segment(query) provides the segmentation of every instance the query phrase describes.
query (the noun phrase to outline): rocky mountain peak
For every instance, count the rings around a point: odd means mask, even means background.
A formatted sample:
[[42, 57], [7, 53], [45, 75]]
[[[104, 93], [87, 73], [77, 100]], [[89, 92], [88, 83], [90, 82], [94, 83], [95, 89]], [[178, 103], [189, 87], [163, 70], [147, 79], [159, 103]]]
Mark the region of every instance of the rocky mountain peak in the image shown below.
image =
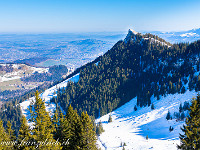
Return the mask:
[[128, 33], [125, 39], [124, 38], [125, 43], [126, 43], [131, 40], [134, 40], [132, 41], [136, 40], [135, 34], [136, 35], [139, 33], [133, 30], [134, 29], [130, 29], [129, 28]]

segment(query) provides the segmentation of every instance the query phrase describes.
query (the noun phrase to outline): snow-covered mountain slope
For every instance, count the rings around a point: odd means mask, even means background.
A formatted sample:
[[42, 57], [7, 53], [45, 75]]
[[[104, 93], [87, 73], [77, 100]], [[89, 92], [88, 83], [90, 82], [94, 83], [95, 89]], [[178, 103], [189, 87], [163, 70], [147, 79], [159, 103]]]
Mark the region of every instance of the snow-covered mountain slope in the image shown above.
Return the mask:
[[188, 31], [176, 32], [159, 32], [157, 31], [153, 32], [150, 33], [155, 34], [162, 38], [171, 43], [186, 42], [192, 42], [198, 40], [200, 40], [200, 28], [198, 29], [193, 29]]
[[[132, 29], [130, 29], [129, 28], [128, 33], [125, 39], [124, 40], [125, 44], [126, 43], [130, 41], [136, 42], [138, 37], [137, 38], [137, 34], [141, 34], [137, 32]], [[146, 37], [144, 36], [142, 40], [150, 40], [150, 43], [156, 43], [159, 47], [159, 44], [166, 46], [171, 47], [171, 45], [169, 45], [169, 43], [163, 41], [163, 42], [156, 39], [152, 37]]]
[[[50, 103], [50, 99], [57, 96], [57, 94], [56, 93], [59, 88], [63, 88], [67, 86], [67, 84], [69, 81], [76, 82], [79, 80], [79, 73], [70, 78], [46, 90], [42, 93], [41, 92], [40, 96], [45, 103], [46, 109], [50, 114], [52, 116], [56, 107], [55, 103]], [[21, 103], [20, 104], [22, 112], [23, 115], [26, 116], [27, 121], [29, 118], [30, 120], [31, 114], [30, 116], [29, 105], [32, 104], [30, 103], [36, 99], [33, 97], [32, 97], [27, 100]], [[31, 122], [27, 122], [30, 124], [31, 126]]]
[[[196, 96], [198, 92], [192, 91], [187, 91], [183, 94], [169, 94], [164, 97], [163, 95], [159, 101], [153, 97], [151, 99], [155, 106], [155, 110], [151, 110], [151, 107], [144, 107], [140, 108], [136, 111], [134, 111], [134, 107], [137, 101], [137, 98], [135, 98], [130, 101], [116, 110], [104, 116], [100, 118], [96, 119], [96, 123], [100, 121], [102, 122], [103, 127], [105, 131], [98, 138], [98, 142], [100, 146], [101, 144], [101, 149], [112, 150], [122, 150], [121, 143], [126, 143], [125, 150], [144, 150], [148, 149], [163, 150], [173, 150], [177, 149], [177, 144], [180, 144], [179, 137], [179, 133], [181, 133], [181, 128], [185, 121], [179, 121], [173, 116], [174, 112], [179, 112], [179, 107], [182, 102], [182, 104], [186, 101], [190, 102], [192, 98]], [[168, 109], [172, 115], [173, 120], [166, 120], [166, 116], [168, 112]], [[112, 122], [108, 123], [108, 118], [111, 113], [112, 118]], [[171, 126], [175, 129], [170, 132], [169, 128]], [[148, 136], [148, 140], [147, 141], [146, 136]]]

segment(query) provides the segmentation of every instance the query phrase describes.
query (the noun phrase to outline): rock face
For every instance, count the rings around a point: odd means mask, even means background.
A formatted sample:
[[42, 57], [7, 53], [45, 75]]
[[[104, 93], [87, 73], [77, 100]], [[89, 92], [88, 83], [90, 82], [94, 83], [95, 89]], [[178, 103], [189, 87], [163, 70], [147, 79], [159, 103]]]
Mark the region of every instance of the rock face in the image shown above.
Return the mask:
[[126, 43], [131, 40], [135, 41], [136, 39], [135, 35], [137, 35], [139, 33], [133, 30], [134, 29], [130, 29], [129, 28], [128, 33], [125, 39], [124, 40], [125, 44]]
[[138, 32], [134, 31], [133, 29], [129, 29], [128, 32], [129, 32], [136, 35]]

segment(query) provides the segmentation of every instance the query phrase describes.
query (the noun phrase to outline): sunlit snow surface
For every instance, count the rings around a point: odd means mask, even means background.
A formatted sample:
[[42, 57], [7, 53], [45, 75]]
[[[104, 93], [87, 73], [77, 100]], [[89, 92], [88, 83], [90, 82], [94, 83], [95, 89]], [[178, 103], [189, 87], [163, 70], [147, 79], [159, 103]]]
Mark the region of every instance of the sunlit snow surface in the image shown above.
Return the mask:
[[[151, 110], [151, 107], [138, 107], [138, 111], [134, 111], [134, 107], [136, 104], [137, 98], [133, 99], [124, 105], [112, 112], [100, 118], [96, 119], [96, 123], [101, 120], [103, 127], [105, 131], [98, 138], [97, 143], [102, 150], [121, 150], [122, 148], [120, 145], [125, 142], [127, 146], [125, 146], [125, 150], [144, 150], [148, 149], [161, 150], [173, 150], [177, 149], [176, 145], [180, 143], [179, 138], [179, 133], [181, 133], [180, 127], [182, 127], [184, 121], [177, 121], [174, 119], [167, 121], [166, 117], [168, 109], [174, 118], [173, 113], [179, 111], [179, 106], [182, 102], [183, 105], [185, 101], [189, 101], [198, 94], [194, 91], [187, 91], [183, 94], [170, 94], [163, 96], [158, 100], [152, 96], [151, 99], [155, 106], [155, 110]], [[51, 88], [44, 91], [40, 96], [45, 102], [46, 110], [50, 112], [52, 116], [55, 109], [55, 103], [50, 103], [50, 99], [54, 96], [57, 96], [56, 92], [58, 88], [66, 87], [68, 81], [72, 81], [77, 82], [79, 79], [79, 73], [71, 78], [68, 79], [56, 85]], [[28, 110], [31, 100], [34, 101], [34, 96], [28, 100], [25, 101], [20, 104], [22, 112], [28, 120], [30, 117], [30, 113]], [[108, 123], [109, 114], [113, 115], [112, 116], [112, 122]], [[169, 132], [169, 128], [171, 126], [175, 129], [171, 132]], [[31, 122], [29, 120], [29, 125], [33, 127]], [[147, 140], [145, 139], [148, 134], [149, 139]]]
[[[151, 107], [144, 107], [140, 108], [136, 111], [134, 111], [134, 107], [136, 104], [137, 98], [135, 98], [111, 113], [113, 122], [109, 123], [108, 124], [108, 120], [109, 114], [105, 115], [95, 121], [98, 122], [101, 120], [105, 132], [102, 133], [98, 139], [98, 145], [100, 145], [101, 149], [114, 150], [122, 150], [121, 142], [126, 143], [125, 150], [144, 150], [148, 149], [163, 150], [173, 150], [177, 149], [177, 144], [180, 144], [179, 137], [179, 133], [181, 133], [180, 127], [182, 127], [184, 121], [177, 121], [174, 119], [167, 121], [166, 117], [168, 110], [169, 110], [173, 117], [174, 112], [178, 112], [179, 110], [180, 103], [184, 103], [185, 101], [189, 101], [198, 94], [194, 91], [188, 91], [184, 94], [171, 94], [164, 96], [159, 100], [153, 97], [151, 99], [155, 106], [155, 110], [151, 110]], [[169, 128], [171, 126], [175, 129], [171, 132], [169, 132]], [[145, 139], [148, 134], [149, 139], [147, 140]]]
[[[55, 103], [50, 103], [50, 99], [57, 96], [57, 91], [59, 88], [63, 88], [67, 86], [67, 84], [69, 81], [76, 82], [79, 80], [79, 73], [70, 78], [50, 88], [46, 90], [42, 93], [41, 92], [40, 96], [45, 103], [46, 109], [50, 114], [52, 116], [56, 107]], [[28, 110], [29, 106], [31, 103], [31, 101], [35, 101], [35, 99], [36, 98], [32, 97], [27, 100], [21, 103], [20, 104], [23, 116], [24, 115], [25, 115], [27, 120], [30, 119], [31, 115], [30, 116], [30, 111]], [[32, 124], [29, 120], [28, 122], [30, 126]]]

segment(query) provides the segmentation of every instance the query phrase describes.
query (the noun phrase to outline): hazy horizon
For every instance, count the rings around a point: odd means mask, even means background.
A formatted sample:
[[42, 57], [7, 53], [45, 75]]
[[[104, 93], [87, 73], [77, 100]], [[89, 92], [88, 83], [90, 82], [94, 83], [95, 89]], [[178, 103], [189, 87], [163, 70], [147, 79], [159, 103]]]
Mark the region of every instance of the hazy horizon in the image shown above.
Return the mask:
[[140, 0], [142, 1], [132, 0], [123, 1], [117, 0], [108, 0], [110, 1], [103, 0], [99, 1], [85, 0], [86, 1], [76, 0], [72, 1], [66, 0], [61, 0], [57, 1], [53, 0], [28, 0], [30, 1], [22, 0], [0, 0], [0, 16], [1, 20], [0, 29], [0, 33], [73, 33], [104, 32], [126, 32], [130, 28], [131, 28], [139, 32], [146, 31], [160, 31], [164, 32], [175, 31], [185, 31], [196, 28], [200, 28], [200, 20], [198, 19], [200, 12], [199, 8], [200, 4], [200, 1], [196, 0], [165, 0], [161, 1], [157, 0]]
[[[14, 31], [10, 32], [0, 32], [1, 35], [5, 35], [8, 34], [6, 35], [19, 34], [24, 35], [28, 34], [35, 35], [42, 34], [40, 35], [45, 34], [72, 34], [76, 35], [83, 34], [127, 34], [129, 29], [135, 29], [133, 28], [127, 28], [127, 30], [121, 31], [94, 31], [88, 32], [90, 31], [76, 32], [68, 32], [62, 31], [64, 32], [48, 31], [44, 32], [40, 31], [42, 32], [36, 31], [38, 32], [30, 31], [24, 31], [18, 32]], [[140, 33], [156, 32], [170, 33], [171, 32], [183, 32], [191, 30], [200, 29], [200, 27], [198, 28], [194, 28], [182, 30], [178, 30], [164, 31], [160, 30], [162, 31], [156, 30], [134, 30]]]

